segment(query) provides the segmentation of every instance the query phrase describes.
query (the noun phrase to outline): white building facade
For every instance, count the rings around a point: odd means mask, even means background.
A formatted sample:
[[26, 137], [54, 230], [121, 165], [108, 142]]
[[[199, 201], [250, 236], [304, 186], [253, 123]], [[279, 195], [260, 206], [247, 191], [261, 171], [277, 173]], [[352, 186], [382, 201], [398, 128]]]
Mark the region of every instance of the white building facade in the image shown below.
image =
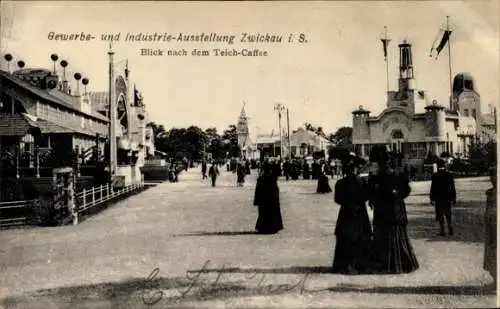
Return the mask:
[[435, 100], [430, 104], [426, 104], [425, 112], [417, 113], [415, 107], [419, 100], [425, 100], [425, 94], [414, 89], [413, 84], [414, 78], [411, 45], [405, 41], [399, 45], [400, 55], [400, 64], [399, 87], [398, 91], [388, 91], [387, 106], [378, 116], [370, 116], [370, 112], [362, 107], [352, 112], [353, 118], [353, 141], [355, 153], [367, 157], [371, 148], [375, 145], [384, 145], [392, 151], [403, 153], [409, 164], [416, 165], [421, 164], [429, 152], [435, 155], [439, 156], [445, 152], [453, 156], [461, 156], [466, 157], [471, 144], [480, 140], [480, 135], [492, 137], [491, 126], [483, 126], [487, 119], [492, 119], [482, 115], [480, 107], [480, 97], [476, 90], [473, 79], [469, 74], [461, 73], [456, 75], [453, 85], [453, 100], [449, 107], [438, 104]]

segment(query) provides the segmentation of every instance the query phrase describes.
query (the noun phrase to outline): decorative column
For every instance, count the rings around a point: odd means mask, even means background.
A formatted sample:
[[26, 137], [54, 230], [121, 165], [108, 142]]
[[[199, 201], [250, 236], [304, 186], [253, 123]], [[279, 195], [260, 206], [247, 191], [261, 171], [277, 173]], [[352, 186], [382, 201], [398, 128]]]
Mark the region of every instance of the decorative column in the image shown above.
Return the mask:
[[80, 171], [80, 149], [79, 145], [76, 145], [76, 147], [74, 151], [75, 154], [74, 159], [76, 161], [74, 161], [76, 173], [76, 176], [79, 177], [81, 176]]
[[39, 152], [39, 147], [37, 144], [35, 147], [35, 164], [36, 174], [36, 178], [40, 178], [40, 169]]
[[68, 194], [67, 198], [69, 212], [71, 216], [73, 225], [79, 224], [78, 223], [78, 212], [76, 208], [74, 194], [75, 189], [74, 191], [75, 186], [74, 177], [73, 171], [70, 171], [68, 176], [68, 180], [67, 185], [68, 183], [67, 194]]
[[15, 150], [16, 156], [16, 178], [19, 179], [20, 177], [19, 163], [20, 159], [20, 147], [21, 146], [17, 145]]

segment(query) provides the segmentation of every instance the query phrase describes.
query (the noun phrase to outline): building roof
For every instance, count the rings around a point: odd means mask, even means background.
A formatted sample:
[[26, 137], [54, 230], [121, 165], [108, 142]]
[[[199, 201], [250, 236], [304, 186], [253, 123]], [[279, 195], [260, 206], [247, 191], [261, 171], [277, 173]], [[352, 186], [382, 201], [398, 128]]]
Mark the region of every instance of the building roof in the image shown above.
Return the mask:
[[313, 143], [317, 141], [317, 140], [321, 140], [326, 142], [330, 142], [329, 140], [322, 136], [316, 133], [310, 131], [303, 128], [299, 128], [291, 134], [290, 139], [291, 144], [294, 145], [300, 145], [304, 143]]
[[23, 136], [29, 132], [34, 127], [24, 115], [20, 114], [0, 114], [0, 136]]
[[57, 104], [65, 107], [71, 110], [76, 111], [80, 113], [85, 114], [97, 119], [105, 121], [109, 121], [107, 117], [93, 110], [89, 114], [81, 110], [79, 106], [80, 104], [79, 97], [75, 97], [65, 93], [57, 89], [42, 89], [35, 86], [7, 72], [0, 70], [0, 77], [6, 79], [22, 88], [27, 90], [33, 94], [43, 99]]
[[92, 131], [88, 129], [78, 128], [70, 128], [59, 125], [47, 120], [44, 120], [24, 113], [22, 114], [0, 114], [0, 136], [22, 136], [30, 132], [31, 130], [36, 129], [42, 134], [51, 133], [78, 133], [91, 136], [96, 136], [97, 132]]
[[279, 136], [274, 135], [270, 134], [259, 134], [257, 136], [255, 144], [270, 144], [279, 143], [280, 139]]

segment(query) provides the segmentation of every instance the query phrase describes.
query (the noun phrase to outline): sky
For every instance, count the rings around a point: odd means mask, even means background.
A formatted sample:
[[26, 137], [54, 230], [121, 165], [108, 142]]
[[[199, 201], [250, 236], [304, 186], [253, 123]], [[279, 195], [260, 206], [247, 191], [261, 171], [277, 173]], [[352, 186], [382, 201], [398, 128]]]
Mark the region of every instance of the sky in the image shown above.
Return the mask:
[[[236, 123], [244, 101], [252, 135], [268, 133], [278, 127], [278, 116], [273, 107], [277, 101], [289, 109], [291, 131], [306, 122], [323, 127], [325, 132], [333, 132], [339, 127], [352, 125], [352, 111], [362, 105], [376, 116], [386, 107], [386, 70], [381, 41], [385, 25], [390, 39], [388, 64], [391, 90], [396, 90], [398, 71], [398, 45], [405, 39], [413, 44], [415, 83], [417, 89], [427, 91], [429, 99], [446, 104], [450, 89], [449, 84], [448, 52], [446, 47], [437, 59], [429, 57], [430, 48], [440, 29], [446, 27], [446, 16], [450, 16], [452, 73], [469, 72], [475, 79], [484, 112], [488, 110], [488, 104], [499, 105], [499, 47], [498, 22], [499, 0], [481, 1], [409, 1], [253, 2], [100, 2], [56, 1], [23, 2], [1, 1], [0, 52], [13, 54], [15, 62], [22, 59], [28, 67], [52, 68], [50, 54], [55, 53], [68, 61], [70, 72], [79, 72], [90, 80], [87, 91], [106, 91], [108, 87], [108, 43], [101, 40], [101, 34], [121, 34], [121, 40], [112, 44], [116, 61], [121, 65], [128, 59], [131, 79], [142, 93], [151, 120], [168, 128], [197, 125], [202, 128], [215, 127], [220, 131]], [[173, 35], [211, 33], [236, 35], [235, 44], [200, 42], [124, 42], [126, 32], [134, 33], [166, 32]], [[164, 50], [195, 49], [257, 49], [268, 52], [268, 57], [209, 57], [140, 56], [140, 48], [159, 48]], [[289, 35], [305, 34], [308, 43], [239, 43], [241, 33], [282, 35], [285, 42]], [[50, 31], [58, 33], [89, 33], [97, 38], [88, 42], [48, 40]], [[3, 56], [0, 60], [0, 69], [7, 70]], [[417, 112], [423, 111], [423, 106], [417, 106]]]

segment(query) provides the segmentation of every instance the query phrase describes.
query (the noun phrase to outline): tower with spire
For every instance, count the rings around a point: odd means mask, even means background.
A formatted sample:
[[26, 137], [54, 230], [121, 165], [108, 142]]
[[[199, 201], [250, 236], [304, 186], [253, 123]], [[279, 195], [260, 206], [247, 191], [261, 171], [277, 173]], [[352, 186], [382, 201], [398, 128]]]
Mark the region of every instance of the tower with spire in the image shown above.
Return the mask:
[[387, 107], [390, 108], [396, 107], [405, 109], [410, 114], [415, 114], [415, 104], [417, 93], [414, 87], [414, 81], [412, 45], [405, 39], [399, 46], [399, 68], [398, 91], [388, 91]]
[[249, 131], [248, 124], [248, 119], [250, 119], [246, 116], [245, 107], [245, 103], [243, 103], [243, 104], [238, 121], [237, 126], [238, 145], [240, 148], [242, 152], [242, 156], [244, 157], [247, 155], [247, 151], [250, 145]]

